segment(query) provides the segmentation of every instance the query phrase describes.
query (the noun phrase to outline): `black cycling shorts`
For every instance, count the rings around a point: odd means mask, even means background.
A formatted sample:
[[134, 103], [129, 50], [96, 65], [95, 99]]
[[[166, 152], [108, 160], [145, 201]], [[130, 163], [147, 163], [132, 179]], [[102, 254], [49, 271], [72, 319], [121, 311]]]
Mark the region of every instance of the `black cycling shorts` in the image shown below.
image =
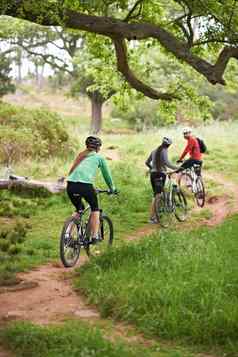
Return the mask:
[[92, 184], [78, 182], [74, 182], [68, 181], [67, 186], [67, 193], [72, 203], [75, 207], [77, 211], [77, 212], [84, 209], [84, 205], [82, 202], [82, 198], [90, 205], [91, 211], [99, 211], [98, 198], [95, 190]]
[[155, 195], [161, 193], [164, 187], [166, 179], [166, 174], [161, 172], [151, 172], [150, 179], [151, 179], [151, 183], [154, 194]]
[[201, 173], [202, 164], [203, 162], [199, 160], [195, 160], [190, 158], [190, 159], [187, 160], [183, 162], [183, 165], [182, 163], [180, 170], [179, 168], [179, 171], [183, 171], [181, 169], [188, 169], [194, 166], [194, 165], [198, 165], [199, 167], [195, 170], [198, 175], [202, 174]]

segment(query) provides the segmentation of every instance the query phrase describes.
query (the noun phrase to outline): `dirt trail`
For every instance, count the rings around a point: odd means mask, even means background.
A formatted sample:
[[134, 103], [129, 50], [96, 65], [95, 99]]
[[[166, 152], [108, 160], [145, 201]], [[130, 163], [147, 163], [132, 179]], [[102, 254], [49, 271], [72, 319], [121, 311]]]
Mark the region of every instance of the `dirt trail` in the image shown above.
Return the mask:
[[[66, 274], [66, 269], [60, 266], [48, 264], [26, 273], [19, 274], [19, 277], [30, 284], [33, 282], [37, 283], [33, 289], [27, 289], [11, 292], [6, 292], [1, 294], [0, 315], [0, 322], [19, 319], [24, 320], [29, 320], [36, 323], [47, 324], [51, 322], [62, 321], [68, 316], [75, 317], [82, 319], [94, 319], [99, 318], [99, 314], [93, 307], [88, 307], [84, 299], [73, 290], [71, 284], [71, 279], [63, 274]], [[85, 263], [85, 259], [81, 259], [81, 264]]]
[[223, 186], [226, 192], [226, 194], [221, 197], [214, 196], [210, 198], [206, 204], [206, 207], [212, 211], [212, 217], [204, 222], [206, 224], [209, 226], [215, 226], [223, 222], [225, 218], [233, 214], [238, 212], [238, 185], [232, 182], [225, 179], [221, 175], [217, 174], [206, 174], [206, 178], [210, 179]]
[[0, 346], [0, 357], [13, 357], [11, 353], [10, 352], [5, 350]]
[[[69, 317], [81, 319], [85, 319], [93, 324], [100, 323], [104, 324], [105, 320], [101, 319], [97, 310], [93, 307], [88, 305], [83, 297], [76, 293], [72, 288], [70, 273], [71, 269], [66, 269], [59, 265], [55, 264], [49, 264], [33, 270], [31, 272], [19, 274], [19, 278], [23, 280], [25, 284], [31, 286], [33, 281], [35, 287], [30, 289], [13, 291], [14, 292], [4, 291], [0, 292], [0, 325], [12, 320], [27, 320], [41, 324], [46, 324], [58, 322], [62, 322], [65, 318]], [[206, 205], [212, 212], [212, 218], [204, 222], [211, 227], [222, 222], [224, 218], [233, 213], [238, 212], [238, 185], [227, 181], [219, 175], [212, 175], [210, 178], [207, 174], [207, 178], [211, 179], [224, 186], [228, 195], [210, 198], [210, 202]], [[112, 336], [106, 336], [111, 339], [119, 337], [131, 343], [141, 343], [145, 345], [151, 344], [151, 341], [146, 340], [139, 333], [133, 332], [133, 327], [118, 323], [113, 322], [114, 327]], [[146, 225], [126, 238], [131, 241], [151, 234], [157, 230], [159, 226], [153, 225]], [[0, 349], [0, 357], [11, 357], [8, 353]], [[84, 264], [87, 258], [82, 256], [79, 266]], [[232, 204], [229, 194], [232, 194], [234, 201]]]

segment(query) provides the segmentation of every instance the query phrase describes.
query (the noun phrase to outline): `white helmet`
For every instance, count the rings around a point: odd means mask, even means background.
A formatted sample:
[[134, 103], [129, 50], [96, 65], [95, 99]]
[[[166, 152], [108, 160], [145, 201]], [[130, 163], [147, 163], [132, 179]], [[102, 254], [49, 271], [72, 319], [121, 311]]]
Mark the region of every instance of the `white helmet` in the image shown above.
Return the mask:
[[164, 137], [162, 143], [163, 144], [168, 145], [168, 146], [172, 144], [172, 140], [170, 138], [166, 137]]
[[191, 128], [187, 127], [183, 129], [183, 134], [188, 134], [192, 132]]

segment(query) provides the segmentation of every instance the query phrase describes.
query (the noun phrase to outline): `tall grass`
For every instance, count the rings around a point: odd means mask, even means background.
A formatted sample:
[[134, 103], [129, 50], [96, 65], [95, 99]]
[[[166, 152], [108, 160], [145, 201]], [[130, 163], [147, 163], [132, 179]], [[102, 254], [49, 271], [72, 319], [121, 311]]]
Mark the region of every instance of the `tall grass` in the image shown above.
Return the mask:
[[79, 289], [89, 297], [90, 302], [97, 304], [103, 316], [108, 316], [132, 322], [147, 335], [179, 340], [184, 340], [198, 344], [203, 344], [208, 346], [221, 345], [234, 357], [238, 349], [238, 248], [237, 242], [238, 218], [237, 215], [214, 230], [210, 230], [205, 228], [188, 233], [167, 232], [144, 240], [136, 245], [126, 245], [99, 258], [80, 269], [76, 285]]
[[97, 328], [90, 327], [82, 323], [72, 321], [60, 326], [43, 327], [27, 323], [18, 323], [10, 325], [1, 333], [2, 339], [7, 346], [16, 353], [16, 356], [21, 357], [31, 356], [38, 357], [117, 357], [147, 357], [151, 355], [143, 348], [130, 347], [122, 343], [118, 342], [113, 343], [103, 337]]

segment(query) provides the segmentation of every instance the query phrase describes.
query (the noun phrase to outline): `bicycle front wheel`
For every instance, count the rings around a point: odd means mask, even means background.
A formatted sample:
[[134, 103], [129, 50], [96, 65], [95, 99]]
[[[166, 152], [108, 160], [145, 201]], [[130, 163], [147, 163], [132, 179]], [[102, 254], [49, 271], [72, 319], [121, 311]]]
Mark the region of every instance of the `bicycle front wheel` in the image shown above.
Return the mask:
[[110, 249], [113, 243], [114, 233], [113, 228], [113, 224], [110, 218], [107, 216], [103, 214], [100, 219], [100, 240], [95, 244], [89, 244], [86, 250], [87, 253], [89, 257], [94, 257], [102, 255], [104, 253]]
[[201, 177], [199, 176], [198, 175], [196, 182], [197, 192], [195, 194], [196, 201], [198, 206], [202, 208], [205, 204], [205, 190], [203, 182]]
[[178, 182], [180, 188], [187, 194], [191, 194], [193, 191], [193, 181], [192, 177], [189, 173], [185, 172], [183, 172], [180, 176]]
[[74, 218], [70, 217], [65, 223], [63, 228], [62, 231], [60, 239], [60, 254], [61, 260], [64, 266], [67, 267], [73, 267], [77, 262], [79, 257], [80, 251], [79, 237], [80, 227], [76, 222]]
[[184, 194], [181, 190], [177, 188], [173, 192], [173, 196], [172, 196], [174, 208], [174, 213], [177, 220], [181, 222], [185, 221], [187, 217], [187, 203], [186, 198]]
[[165, 193], [164, 192], [161, 194], [156, 196], [154, 203], [154, 209], [157, 220], [161, 227], [166, 228], [168, 228], [170, 221], [170, 212], [168, 212], [167, 205], [166, 197], [167, 197]]

